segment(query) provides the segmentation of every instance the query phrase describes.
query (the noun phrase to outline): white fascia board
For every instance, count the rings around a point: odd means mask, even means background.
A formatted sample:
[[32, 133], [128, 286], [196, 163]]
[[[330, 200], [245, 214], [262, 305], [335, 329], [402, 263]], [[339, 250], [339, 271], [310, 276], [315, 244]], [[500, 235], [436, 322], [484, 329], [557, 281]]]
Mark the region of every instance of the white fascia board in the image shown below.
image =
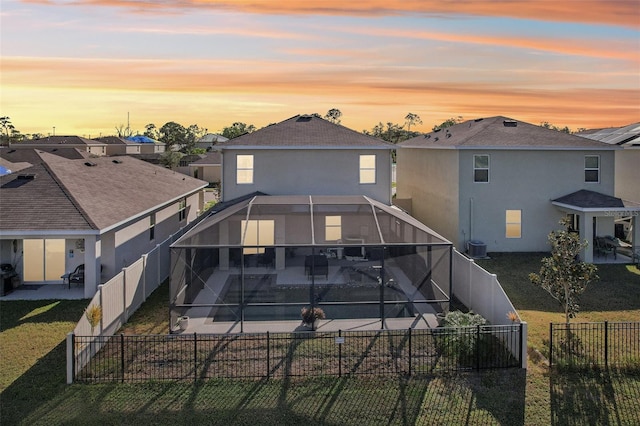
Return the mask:
[[375, 146], [239, 146], [235, 147], [225, 147], [220, 149], [221, 151], [236, 150], [249, 150], [253, 151], [270, 150], [360, 150], [393, 150], [397, 147]]
[[552, 204], [565, 209], [587, 213], [595, 213], [618, 212], [640, 212], [640, 206], [620, 207], [607, 207], [587, 208], [571, 205], [554, 201], [552, 201]]
[[67, 237], [81, 237], [89, 235], [99, 235], [101, 231], [95, 230], [31, 230], [27, 231], [21, 230], [13, 230], [9, 231], [2, 231], [0, 239], [13, 239], [27, 237], [41, 237], [45, 236], [58, 237], [62, 236]]

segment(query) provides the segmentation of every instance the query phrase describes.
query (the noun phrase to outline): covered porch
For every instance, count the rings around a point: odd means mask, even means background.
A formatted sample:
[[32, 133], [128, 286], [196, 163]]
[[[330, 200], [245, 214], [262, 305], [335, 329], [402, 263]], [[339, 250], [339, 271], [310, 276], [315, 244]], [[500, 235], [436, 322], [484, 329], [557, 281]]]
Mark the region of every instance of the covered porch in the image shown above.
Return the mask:
[[569, 216], [571, 224], [571, 230], [579, 234], [582, 240], [586, 240], [590, 244], [581, 252], [581, 259], [586, 262], [595, 263], [640, 263], [640, 230], [639, 226], [640, 208], [640, 203], [632, 202], [615, 197], [588, 190], [581, 190], [553, 200], [552, 204]]
[[[452, 282], [452, 244], [399, 209], [359, 196], [257, 196], [228, 207], [204, 220], [171, 246], [172, 271], [170, 285], [171, 323], [175, 331], [222, 332], [247, 332], [264, 329], [294, 331], [303, 326], [300, 314], [303, 307], [320, 307], [327, 317], [310, 327], [324, 330], [385, 328], [389, 329], [428, 328], [437, 325], [436, 315], [449, 310]], [[188, 318], [188, 327], [182, 326], [178, 318]]]

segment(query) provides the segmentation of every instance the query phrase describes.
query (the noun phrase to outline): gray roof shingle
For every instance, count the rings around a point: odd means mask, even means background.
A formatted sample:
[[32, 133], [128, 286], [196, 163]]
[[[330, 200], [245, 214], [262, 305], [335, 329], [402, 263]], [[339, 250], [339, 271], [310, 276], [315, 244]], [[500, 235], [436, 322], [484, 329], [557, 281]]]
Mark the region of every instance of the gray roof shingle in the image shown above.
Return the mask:
[[127, 156], [70, 159], [40, 150], [34, 150], [38, 158], [32, 158], [33, 167], [22, 170], [20, 174], [34, 173], [37, 177], [24, 183], [18, 181], [18, 174], [3, 176], [1, 182], [0, 230], [54, 230], [89, 229], [104, 230], [196, 191], [206, 186], [206, 182]]
[[555, 203], [563, 204], [581, 208], [598, 209], [621, 209], [640, 210], [640, 204], [628, 201], [612, 196], [588, 190], [583, 189], [556, 199], [551, 201]]
[[441, 148], [464, 149], [490, 148], [497, 149], [602, 149], [614, 149], [609, 145], [596, 141], [501, 116], [472, 120], [457, 124], [448, 128], [415, 137], [398, 144], [404, 148]]
[[252, 133], [248, 133], [217, 145], [223, 149], [262, 148], [333, 149], [357, 148], [378, 149], [395, 149], [394, 145], [368, 135], [357, 132], [343, 126], [335, 124], [314, 115], [297, 115], [279, 123], [269, 125]]

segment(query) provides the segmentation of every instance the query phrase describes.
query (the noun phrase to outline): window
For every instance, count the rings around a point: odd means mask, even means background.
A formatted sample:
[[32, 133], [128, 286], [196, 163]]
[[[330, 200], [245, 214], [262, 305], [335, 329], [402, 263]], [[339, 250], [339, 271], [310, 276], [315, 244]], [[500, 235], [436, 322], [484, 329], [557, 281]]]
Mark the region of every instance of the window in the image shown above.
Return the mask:
[[253, 155], [237, 155], [237, 165], [236, 169], [237, 175], [237, 184], [253, 184], [253, 176], [254, 160]]
[[367, 184], [376, 183], [376, 155], [360, 155], [359, 176], [359, 180], [360, 184]]
[[599, 167], [600, 169], [599, 160], [599, 156], [585, 156], [585, 182], [589, 182], [598, 183], [599, 181]]
[[341, 216], [325, 216], [325, 241], [336, 241], [342, 239], [341, 232]]
[[[275, 243], [275, 220], [243, 220], [241, 224], [241, 230], [243, 237], [244, 254], [251, 254], [264, 253], [265, 249], [264, 246], [271, 246]], [[255, 246], [263, 246], [259, 248]]]
[[153, 241], [155, 237], [155, 232], [156, 218], [155, 213], [151, 213], [150, 218], [149, 233], [150, 241]]
[[474, 182], [489, 182], [489, 155], [474, 155]]
[[178, 217], [179, 221], [182, 221], [186, 219], [186, 198], [183, 198], [179, 203], [179, 213]]
[[521, 238], [521, 210], [506, 210], [506, 238]]

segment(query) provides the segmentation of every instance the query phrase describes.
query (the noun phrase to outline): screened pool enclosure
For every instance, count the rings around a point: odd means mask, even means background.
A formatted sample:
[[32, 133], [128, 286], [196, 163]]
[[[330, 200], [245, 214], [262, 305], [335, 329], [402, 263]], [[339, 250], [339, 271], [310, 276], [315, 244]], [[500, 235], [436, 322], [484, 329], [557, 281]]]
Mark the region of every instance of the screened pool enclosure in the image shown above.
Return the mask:
[[235, 323], [242, 332], [249, 322], [301, 321], [301, 309], [305, 307], [321, 307], [328, 320], [368, 320], [384, 328], [403, 327], [423, 321], [425, 316], [448, 311], [451, 293], [452, 244], [401, 210], [361, 196], [256, 196], [232, 205], [207, 217], [171, 246], [170, 308], [172, 325], [176, 324], [179, 317], [188, 316], [193, 324]]

